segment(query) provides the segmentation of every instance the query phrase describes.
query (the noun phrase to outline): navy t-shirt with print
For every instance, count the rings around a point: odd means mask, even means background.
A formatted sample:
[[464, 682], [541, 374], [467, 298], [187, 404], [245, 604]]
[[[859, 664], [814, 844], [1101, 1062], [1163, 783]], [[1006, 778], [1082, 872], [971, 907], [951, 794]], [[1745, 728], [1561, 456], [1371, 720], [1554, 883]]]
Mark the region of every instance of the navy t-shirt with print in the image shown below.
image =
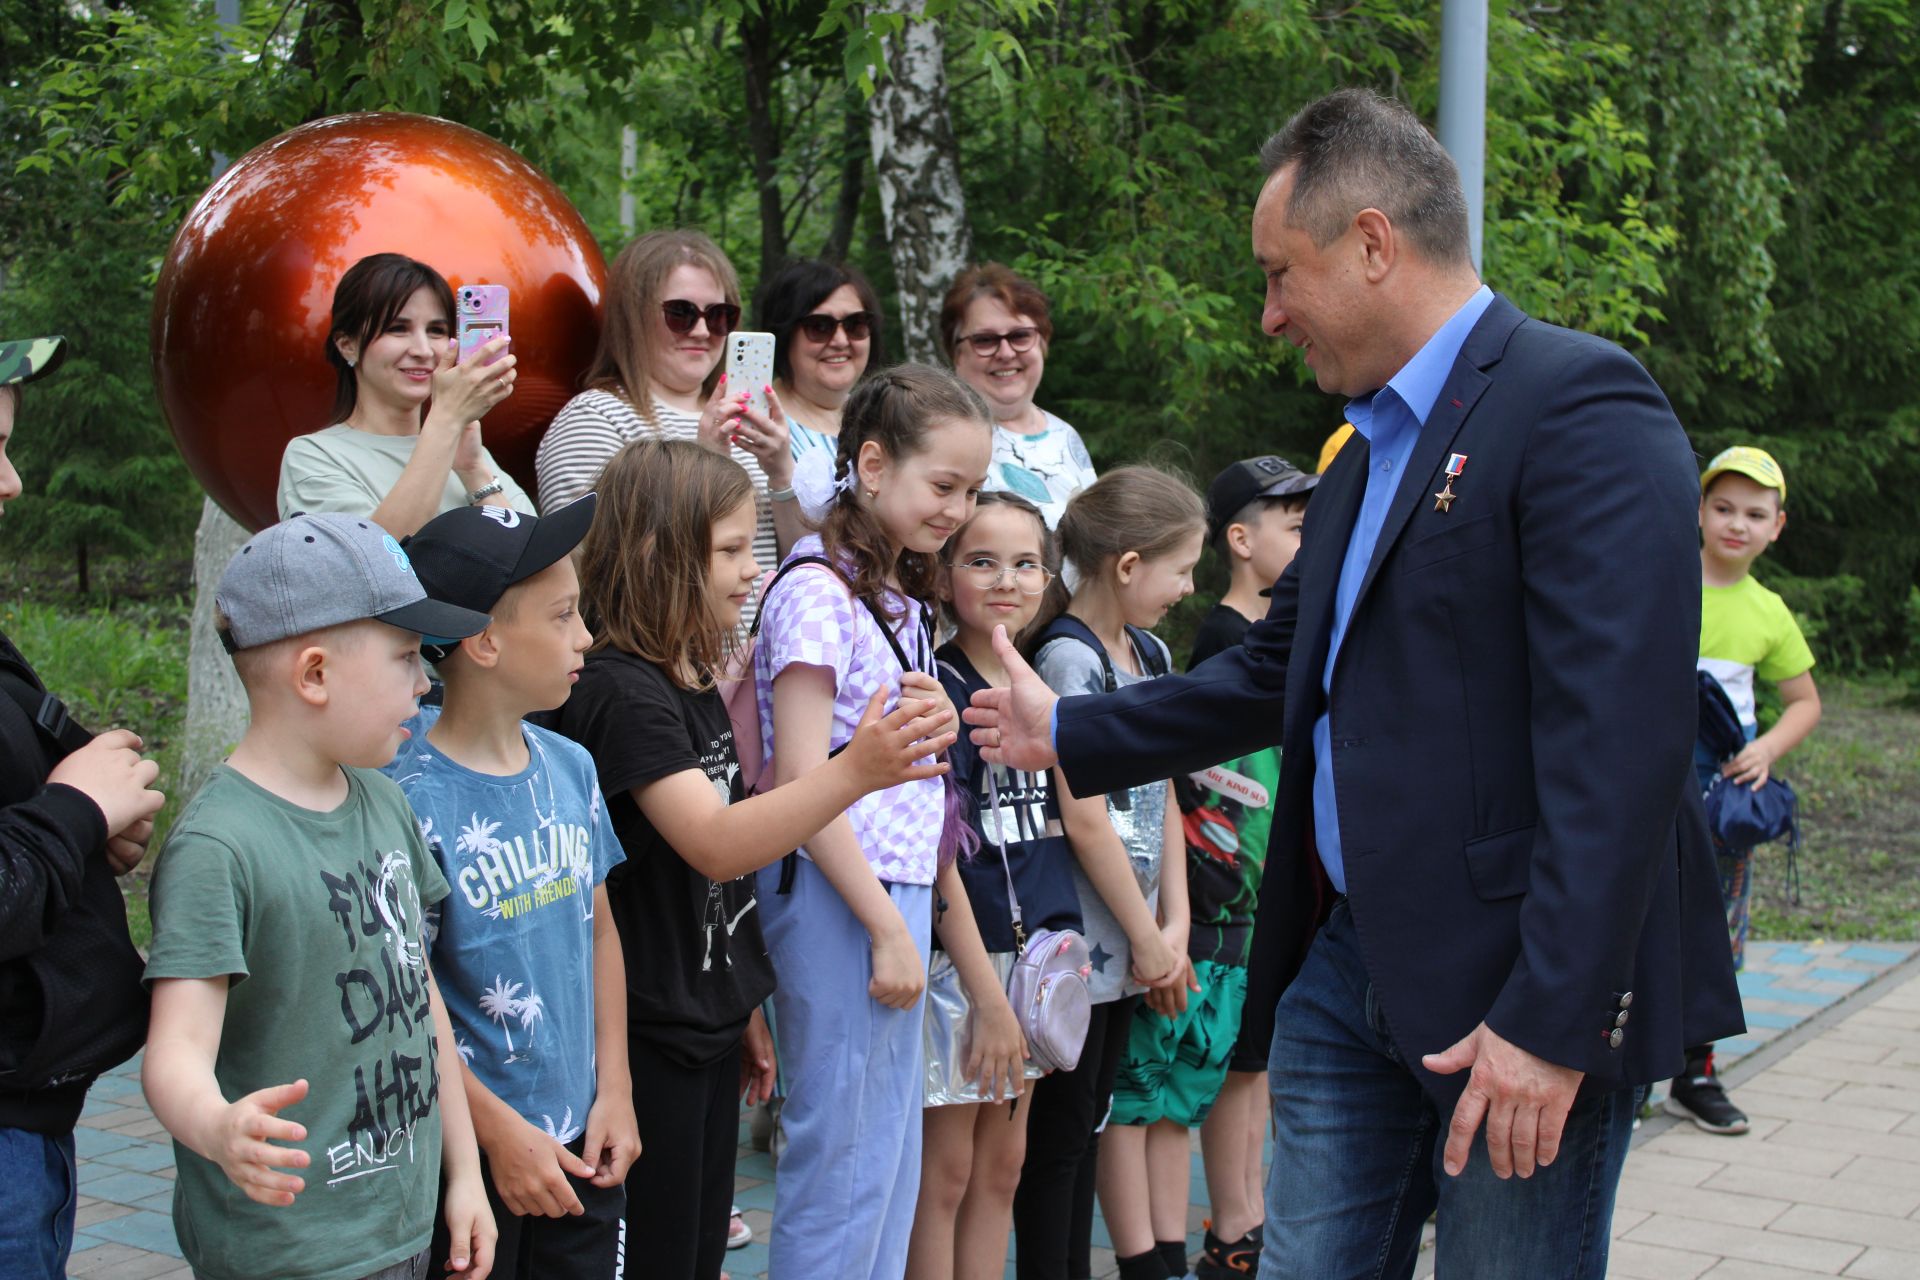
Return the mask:
[[[983, 837], [978, 852], [958, 866], [988, 952], [1015, 951], [1004, 869], [993, 839], [996, 832], [1004, 832], [1007, 859], [1029, 937], [1040, 928], [1082, 929], [1079, 901], [1072, 874], [1075, 858], [1065, 837], [1051, 771], [1030, 772], [989, 765], [982, 760], [965, 732], [947, 752], [954, 779], [969, 799], [971, 820]], [[939, 680], [956, 707], [967, 707], [974, 692], [989, 687], [957, 644], [948, 643], [937, 651]], [[988, 785], [988, 769], [993, 773], [993, 789]], [[994, 790], [998, 798], [997, 813], [993, 805]]]

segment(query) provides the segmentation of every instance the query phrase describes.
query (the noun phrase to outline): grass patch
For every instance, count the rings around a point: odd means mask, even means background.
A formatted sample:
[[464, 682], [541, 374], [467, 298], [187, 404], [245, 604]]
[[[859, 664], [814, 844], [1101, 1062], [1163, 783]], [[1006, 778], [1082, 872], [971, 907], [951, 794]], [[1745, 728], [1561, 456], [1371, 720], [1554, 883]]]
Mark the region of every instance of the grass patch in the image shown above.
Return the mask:
[[1756, 856], [1752, 937], [1920, 940], [1920, 768], [1920, 710], [1913, 706], [1907, 686], [1893, 680], [1829, 680], [1820, 679], [1824, 713], [1818, 728], [1779, 768], [1800, 797], [1803, 844], [1801, 855], [1802, 902], [1797, 906], [1789, 899], [1784, 845], [1763, 846]]
[[188, 688], [188, 604], [178, 600], [77, 607], [34, 601], [0, 603], [0, 626], [35, 667], [44, 684], [66, 702], [73, 717], [91, 730], [124, 727], [138, 732], [161, 767], [159, 786], [170, 794], [158, 818], [148, 860], [122, 880], [134, 941], [144, 948], [152, 934], [146, 906], [148, 872], [180, 800], [170, 789], [184, 735]]

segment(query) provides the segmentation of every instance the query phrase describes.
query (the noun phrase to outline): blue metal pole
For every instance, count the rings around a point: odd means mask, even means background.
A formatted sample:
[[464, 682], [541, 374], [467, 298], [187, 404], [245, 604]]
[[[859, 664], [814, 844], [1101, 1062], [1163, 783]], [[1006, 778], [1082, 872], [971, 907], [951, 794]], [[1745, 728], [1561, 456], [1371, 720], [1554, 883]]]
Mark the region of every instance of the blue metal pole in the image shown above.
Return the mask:
[[1485, 110], [1487, 64], [1488, 0], [1443, 0], [1441, 26], [1438, 137], [1458, 166], [1467, 204], [1471, 254], [1476, 270], [1481, 267], [1485, 173]]

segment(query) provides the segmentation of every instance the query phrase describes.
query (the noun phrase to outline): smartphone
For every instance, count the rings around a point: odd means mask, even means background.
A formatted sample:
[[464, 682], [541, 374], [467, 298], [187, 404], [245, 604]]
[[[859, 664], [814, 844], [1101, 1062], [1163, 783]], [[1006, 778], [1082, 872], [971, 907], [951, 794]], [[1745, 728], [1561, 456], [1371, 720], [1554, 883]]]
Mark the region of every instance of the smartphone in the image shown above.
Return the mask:
[[495, 338], [508, 334], [509, 290], [505, 285], [468, 285], [456, 290], [456, 310], [457, 358], [462, 364], [469, 360], [473, 352]]
[[772, 379], [776, 335], [767, 332], [736, 331], [727, 338], [726, 378], [730, 400], [742, 386], [749, 390], [750, 405], [763, 415], [769, 411], [766, 390]]

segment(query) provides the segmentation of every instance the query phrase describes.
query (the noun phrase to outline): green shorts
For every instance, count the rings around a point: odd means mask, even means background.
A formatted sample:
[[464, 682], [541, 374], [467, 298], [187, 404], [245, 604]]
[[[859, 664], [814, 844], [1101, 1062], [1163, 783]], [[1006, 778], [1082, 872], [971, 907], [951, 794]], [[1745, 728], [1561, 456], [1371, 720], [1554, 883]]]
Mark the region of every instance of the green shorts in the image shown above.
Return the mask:
[[1118, 1071], [1112, 1099], [1111, 1123], [1134, 1125], [1170, 1120], [1190, 1128], [1202, 1124], [1222, 1087], [1238, 1035], [1247, 985], [1246, 968], [1195, 960], [1195, 974], [1202, 991], [1190, 994], [1186, 1011], [1171, 1020], [1140, 1003], [1135, 1012], [1124, 1059]]

